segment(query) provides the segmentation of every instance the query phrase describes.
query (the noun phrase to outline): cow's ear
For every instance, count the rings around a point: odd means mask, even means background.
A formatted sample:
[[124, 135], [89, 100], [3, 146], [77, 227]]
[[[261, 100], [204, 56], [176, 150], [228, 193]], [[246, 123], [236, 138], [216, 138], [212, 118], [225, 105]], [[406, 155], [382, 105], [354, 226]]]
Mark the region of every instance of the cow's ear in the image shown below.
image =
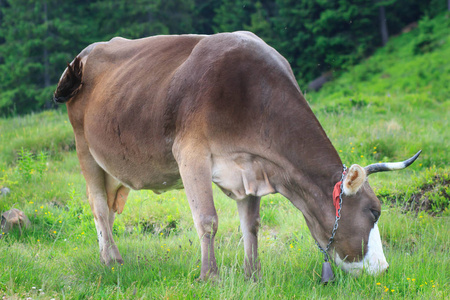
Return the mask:
[[343, 186], [345, 196], [346, 195], [352, 195], [357, 193], [358, 191], [362, 186], [366, 178], [366, 173], [363, 167], [360, 166], [355, 164], [351, 166], [344, 180]]

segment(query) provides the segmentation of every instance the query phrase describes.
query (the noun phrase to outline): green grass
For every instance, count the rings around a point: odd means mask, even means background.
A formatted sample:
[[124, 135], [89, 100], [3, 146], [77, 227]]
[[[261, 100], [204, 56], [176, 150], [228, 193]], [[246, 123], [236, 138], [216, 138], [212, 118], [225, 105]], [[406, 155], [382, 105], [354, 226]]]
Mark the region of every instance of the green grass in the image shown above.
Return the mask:
[[42, 113], [12, 118], [0, 118], [0, 167], [8, 165], [16, 160], [22, 147], [36, 153], [40, 151], [45, 151], [51, 154], [56, 159], [61, 151], [74, 150], [75, 144], [72, 128], [67, 117], [67, 114], [60, 111], [47, 111]]
[[[203, 283], [196, 280], [200, 273], [199, 267], [200, 247], [186, 199], [182, 191], [169, 192], [160, 196], [144, 191], [131, 193], [129, 201], [123, 214], [117, 218], [114, 229], [116, 241], [125, 261], [123, 266], [106, 267], [100, 263], [93, 218], [84, 195], [84, 184], [80, 181], [71, 182], [70, 178], [50, 176], [59, 165], [51, 165], [41, 181], [60, 205], [56, 205], [41, 195], [30, 201], [12, 195], [8, 202], [15, 201], [17, 207], [25, 211], [34, 225], [32, 229], [21, 236], [16, 232], [7, 235], [0, 243], [0, 288], [7, 297], [36, 297], [40, 288], [44, 291], [43, 299], [54, 297], [107, 299], [124, 298], [202, 298], [223, 299], [262, 298], [267, 299], [280, 298], [379, 298], [387, 295], [391, 298], [414, 298], [443, 299], [448, 296], [449, 280], [448, 276], [450, 237], [448, 217], [432, 217], [423, 213], [419, 215], [401, 213], [397, 208], [384, 208], [380, 226], [386, 255], [391, 265], [389, 272], [379, 277], [363, 276], [355, 278], [336, 269], [337, 282], [330, 286], [324, 287], [319, 284], [322, 258], [311, 237], [301, 213], [282, 197], [277, 195], [264, 198], [261, 205], [262, 227], [260, 233], [260, 256], [262, 263], [262, 279], [256, 283], [246, 280], [243, 271], [243, 249], [236, 207], [233, 201], [225, 197], [218, 189], [214, 189], [220, 223], [216, 246], [217, 258], [221, 274], [219, 283]], [[144, 233], [141, 221], [150, 219], [164, 227], [168, 214], [179, 221], [177, 227], [169, 233], [157, 230], [152, 233]], [[77, 159], [73, 152], [63, 156], [68, 165]], [[65, 195], [57, 196], [62, 186], [67, 186]], [[31, 182], [25, 189], [36, 184]], [[75, 168], [74, 173], [79, 173], [79, 168]]]
[[[259, 238], [262, 279], [256, 282], [245, 279], [243, 268], [243, 248], [236, 205], [214, 186], [214, 196], [219, 218], [219, 231], [216, 238], [216, 252], [220, 273], [219, 282], [199, 282], [200, 268], [200, 246], [184, 191], [171, 191], [158, 196], [148, 191], [131, 192], [123, 214], [117, 217], [114, 226], [115, 239], [125, 262], [123, 266], [106, 267], [100, 263], [93, 217], [86, 199], [85, 185], [74, 149], [73, 133], [65, 113], [54, 111], [0, 120], [0, 186], [9, 186], [12, 194], [0, 198], [0, 212], [15, 207], [24, 211], [33, 223], [32, 227], [21, 236], [18, 231], [13, 231], [0, 240], [0, 295], [10, 299], [162, 299], [372, 299], [448, 299], [450, 295], [450, 208], [449, 125], [450, 63], [449, 18], [443, 15], [433, 20], [422, 21], [418, 29], [394, 39], [364, 62], [348, 71], [316, 93], [306, 95], [312, 108], [347, 166], [356, 163], [364, 165], [380, 161], [399, 161], [411, 156], [420, 149], [424, 150], [419, 160], [406, 170], [372, 175], [369, 180], [383, 204], [379, 226], [386, 256], [390, 265], [389, 272], [377, 277], [363, 275], [356, 278], [334, 267], [337, 282], [328, 286], [319, 285], [322, 258], [299, 211], [280, 195], [264, 197], [261, 204], [262, 225]], [[430, 204], [425, 210], [420, 210], [420, 202]]]

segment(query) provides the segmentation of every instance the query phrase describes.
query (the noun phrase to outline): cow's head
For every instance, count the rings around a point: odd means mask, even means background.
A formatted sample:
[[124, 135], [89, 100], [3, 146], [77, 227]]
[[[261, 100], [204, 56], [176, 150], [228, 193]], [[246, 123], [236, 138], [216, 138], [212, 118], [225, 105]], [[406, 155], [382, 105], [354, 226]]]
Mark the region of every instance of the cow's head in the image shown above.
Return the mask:
[[369, 274], [379, 274], [388, 268], [388, 264], [384, 255], [379, 231], [377, 223], [381, 213], [381, 206], [380, 202], [377, 198], [366, 180], [369, 175], [376, 172], [397, 170], [406, 168], [416, 160], [421, 151], [415, 155], [404, 162], [392, 163], [382, 163], [370, 165], [364, 168], [358, 165], [352, 165], [346, 172], [342, 185], [343, 189], [342, 196], [342, 204], [341, 217], [338, 223], [338, 229], [333, 242], [330, 248], [329, 253], [334, 260], [336, 264], [346, 271], [356, 275], [364, 268]]

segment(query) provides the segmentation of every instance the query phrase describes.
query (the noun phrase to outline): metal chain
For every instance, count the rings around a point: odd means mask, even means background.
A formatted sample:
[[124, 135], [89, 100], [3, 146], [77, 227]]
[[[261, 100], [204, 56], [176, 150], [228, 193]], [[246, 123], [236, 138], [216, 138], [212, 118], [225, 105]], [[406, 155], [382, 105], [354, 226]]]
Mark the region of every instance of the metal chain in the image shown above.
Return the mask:
[[344, 163], [343, 167], [343, 171], [341, 177], [341, 190], [339, 196], [339, 205], [338, 214], [336, 217], [335, 221], [329, 241], [325, 249], [322, 248], [316, 240], [316, 244], [321, 252], [324, 254], [324, 261], [328, 261], [329, 258], [327, 253], [331, 245], [334, 240], [335, 235], [338, 228], [338, 221], [340, 220], [341, 216], [342, 203], [343, 187], [343, 182], [345, 174], [347, 168]]

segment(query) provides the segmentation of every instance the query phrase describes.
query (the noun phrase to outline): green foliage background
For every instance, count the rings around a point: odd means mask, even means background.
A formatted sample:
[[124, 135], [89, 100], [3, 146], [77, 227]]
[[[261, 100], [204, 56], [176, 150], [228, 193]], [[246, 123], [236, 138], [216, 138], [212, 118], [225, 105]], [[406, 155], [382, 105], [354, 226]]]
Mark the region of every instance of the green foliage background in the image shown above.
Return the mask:
[[[257, 1], [243, 0], [137, 0], [132, 2], [113, 0], [102, 1], [64, 0], [1, 0], [0, 8], [0, 116], [20, 114], [52, 107], [51, 95], [67, 62], [71, 61], [88, 44], [117, 36], [136, 38], [160, 34], [204, 33], [209, 34], [226, 31], [249, 30], [254, 32], [283, 54], [290, 62], [303, 90], [308, 82], [325, 72], [339, 72], [361, 60], [381, 44], [378, 6], [385, 7], [389, 34], [397, 34], [404, 26], [425, 16], [433, 17], [446, 10], [446, 3], [442, 0], [386, 0], [380, 1], [358, 0], [329, 1], [325, 0], [261, 0]], [[425, 40], [419, 51], [432, 46]]]

